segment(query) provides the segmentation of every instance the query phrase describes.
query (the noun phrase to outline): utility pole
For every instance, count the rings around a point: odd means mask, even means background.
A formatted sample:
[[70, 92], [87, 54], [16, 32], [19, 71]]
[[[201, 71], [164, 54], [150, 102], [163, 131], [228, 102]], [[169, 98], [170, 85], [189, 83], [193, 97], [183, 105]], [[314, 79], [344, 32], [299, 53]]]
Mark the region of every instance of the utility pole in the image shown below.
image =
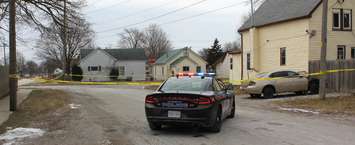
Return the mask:
[[7, 61], [6, 58], [7, 60], [6, 55], [6, 43], [3, 43], [3, 47], [4, 59], [4, 66], [7, 66]]
[[64, 61], [63, 64], [64, 77], [66, 80], [66, 75], [69, 73], [67, 69], [68, 65], [67, 67], [67, 49], [68, 47], [67, 42], [68, 38], [66, 37], [68, 37], [67, 30], [68, 25], [67, 24], [67, 0], [64, 0], [64, 26], [63, 31], [64, 29], [63, 48], [63, 58], [64, 56], [63, 61]]
[[[325, 72], [327, 69], [327, 64], [326, 60], [327, 52], [327, 36], [328, 30], [327, 26], [328, 18], [328, 0], [323, 0], [323, 8], [322, 25], [322, 45], [321, 52], [320, 65], [320, 69], [321, 73]], [[326, 99], [326, 74], [322, 74], [322, 76], [320, 76], [320, 86], [319, 91], [320, 89], [319, 95], [322, 100]]]
[[16, 0], [10, 0], [9, 3], [9, 47], [10, 51], [9, 52], [10, 60], [9, 67], [10, 67], [9, 71], [9, 75], [10, 101], [10, 111], [16, 111], [17, 109], [17, 91], [18, 83], [16, 55]]

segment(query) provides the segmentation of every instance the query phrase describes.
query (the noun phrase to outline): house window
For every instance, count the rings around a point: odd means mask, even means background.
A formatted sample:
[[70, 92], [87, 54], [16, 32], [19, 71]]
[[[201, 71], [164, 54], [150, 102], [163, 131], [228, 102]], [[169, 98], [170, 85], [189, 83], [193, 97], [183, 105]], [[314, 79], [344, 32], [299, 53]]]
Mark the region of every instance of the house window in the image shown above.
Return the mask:
[[342, 31], [351, 31], [352, 29], [352, 10], [348, 9], [333, 9], [333, 30]]
[[249, 52], [247, 55], [247, 70], [251, 70], [251, 55]]
[[351, 58], [354, 59], [355, 59], [355, 47], [351, 48]]
[[280, 65], [283, 66], [281, 65], [286, 65], [286, 48], [284, 47], [285, 48], [280, 48]]
[[341, 18], [340, 17], [341, 13], [340, 9], [333, 9], [333, 29], [340, 29], [341, 28], [340, 24], [341, 26]]
[[343, 10], [343, 29], [346, 30], [351, 30], [352, 28], [352, 10]]
[[125, 66], [120, 66], [118, 67], [119, 71], [119, 76], [125, 76]]
[[346, 47], [342, 45], [340, 45], [339, 47], [338, 45], [337, 54], [337, 59], [340, 60], [344, 60], [346, 57], [346, 48], [345, 50]]
[[196, 69], [197, 74], [198, 73], [202, 72], [201, 67], [202, 66], [197, 66]]
[[183, 72], [189, 72], [190, 70], [189, 66], [183, 66]]
[[230, 70], [233, 70], [233, 58], [230, 58]]
[[89, 66], [88, 69], [88, 71], [101, 71], [101, 66]]

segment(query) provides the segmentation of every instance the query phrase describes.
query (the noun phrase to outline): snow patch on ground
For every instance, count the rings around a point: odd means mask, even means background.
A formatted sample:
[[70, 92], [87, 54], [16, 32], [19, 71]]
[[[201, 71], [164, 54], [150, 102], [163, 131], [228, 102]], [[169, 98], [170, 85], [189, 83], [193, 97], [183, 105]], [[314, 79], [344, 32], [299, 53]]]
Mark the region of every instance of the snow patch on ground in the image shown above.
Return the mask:
[[0, 140], [5, 141], [5, 144], [3, 145], [12, 145], [16, 143], [16, 141], [19, 141], [25, 138], [34, 138], [42, 136], [46, 132], [40, 129], [30, 128], [15, 128], [17, 129], [9, 130], [5, 133], [1, 135], [0, 136]]
[[319, 114], [319, 112], [312, 111], [303, 109], [293, 108], [284, 108], [280, 107], [279, 109], [285, 111], [297, 112], [304, 113]]
[[81, 105], [79, 104], [69, 104], [69, 107], [72, 109], [77, 109], [81, 107]]

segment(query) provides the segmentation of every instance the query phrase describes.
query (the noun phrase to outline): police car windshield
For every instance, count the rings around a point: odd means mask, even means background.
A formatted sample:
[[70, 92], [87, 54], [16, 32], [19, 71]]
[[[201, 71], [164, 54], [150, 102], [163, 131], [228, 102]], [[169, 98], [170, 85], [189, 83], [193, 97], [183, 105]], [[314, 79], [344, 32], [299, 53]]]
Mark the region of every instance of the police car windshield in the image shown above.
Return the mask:
[[210, 79], [206, 78], [202, 79], [201, 77], [183, 77], [181, 78], [171, 78], [168, 80], [166, 82], [161, 88], [160, 91], [166, 92], [171, 91], [207, 91], [209, 87], [210, 81]]

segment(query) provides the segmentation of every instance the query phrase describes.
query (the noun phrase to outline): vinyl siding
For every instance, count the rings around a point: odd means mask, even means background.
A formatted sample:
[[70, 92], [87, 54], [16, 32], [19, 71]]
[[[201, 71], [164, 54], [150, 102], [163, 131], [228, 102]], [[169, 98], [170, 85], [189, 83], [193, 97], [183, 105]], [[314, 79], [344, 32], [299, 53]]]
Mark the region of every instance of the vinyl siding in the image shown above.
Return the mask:
[[237, 82], [242, 79], [241, 76], [241, 54], [229, 54], [228, 56], [228, 60], [229, 62], [230, 58], [233, 58], [233, 68], [231, 71], [229, 67], [227, 68], [230, 70], [229, 73], [229, 78], [230, 82], [234, 85], [240, 85], [240, 82]]
[[[351, 47], [355, 47], [355, 33], [354, 29], [355, 19], [354, 15], [355, 5], [355, 1], [353, 0], [345, 0], [343, 4], [335, 4], [337, 0], [329, 0], [328, 22], [328, 32], [327, 59], [330, 60], [336, 60], [337, 58], [337, 46], [340, 45], [345, 45], [346, 47], [346, 58], [349, 59], [351, 58]], [[323, 9], [320, 5], [312, 15], [312, 17], [310, 20], [310, 28], [311, 30], [315, 30], [316, 34], [315, 36], [311, 38], [310, 45], [310, 60], [319, 60], [320, 58], [320, 50], [322, 45], [321, 42], [321, 37], [322, 13]], [[333, 8], [353, 9], [352, 10], [352, 20], [353, 30], [351, 31], [333, 31], [333, 17], [332, 13]]]
[[[254, 36], [254, 42], [250, 42], [250, 33], [253, 31], [248, 31], [242, 32], [243, 37], [244, 73], [244, 79], [250, 79], [254, 78], [255, 74], [262, 72], [267, 72], [284, 69], [308, 70], [309, 42], [309, 38], [306, 32], [309, 28], [309, 23], [308, 19], [300, 19], [282, 23], [276, 24], [258, 28], [255, 29]], [[280, 66], [280, 48], [284, 48], [282, 47], [286, 47], [286, 65]], [[254, 71], [247, 71], [247, 53], [251, 52], [252, 58], [251, 63], [251, 67], [255, 69]], [[255, 46], [253, 51], [251, 44]]]

